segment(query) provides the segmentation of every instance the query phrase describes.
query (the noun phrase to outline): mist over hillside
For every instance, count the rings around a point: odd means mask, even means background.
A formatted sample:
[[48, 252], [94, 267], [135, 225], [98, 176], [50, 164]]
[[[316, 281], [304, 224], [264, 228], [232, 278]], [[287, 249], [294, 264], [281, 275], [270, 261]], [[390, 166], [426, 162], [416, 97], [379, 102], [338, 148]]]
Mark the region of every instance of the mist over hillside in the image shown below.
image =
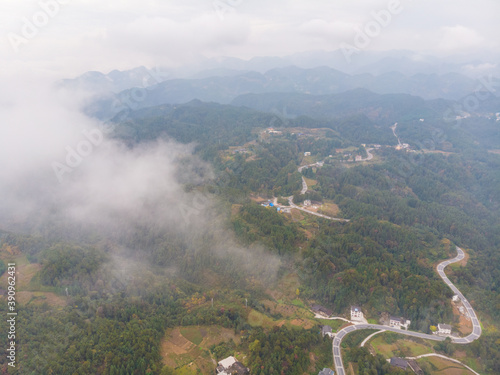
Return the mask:
[[0, 333], [2, 374], [143, 375], [243, 375], [406, 374], [409, 370], [426, 375], [453, 373], [500, 374], [500, 84], [499, 2], [491, 0], [400, 1], [307, 1], [175, 0], [45, 1], [5, 1], [0, 5], [0, 61], [0, 172]]

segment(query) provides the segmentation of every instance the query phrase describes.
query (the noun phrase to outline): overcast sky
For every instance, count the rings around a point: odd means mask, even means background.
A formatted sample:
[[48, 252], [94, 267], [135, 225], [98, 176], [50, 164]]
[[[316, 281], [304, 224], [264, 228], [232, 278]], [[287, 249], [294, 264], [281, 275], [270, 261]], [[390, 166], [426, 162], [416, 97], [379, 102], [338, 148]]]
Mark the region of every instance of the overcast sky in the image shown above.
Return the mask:
[[[406, 49], [438, 55], [450, 55], [468, 53], [472, 57], [486, 51], [498, 51], [500, 30], [500, 2], [496, 0], [442, 0], [438, 1], [424, 0], [357, 0], [351, 1], [327, 0], [140, 0], [2, 0], [0, 7], [0, 56], [4, 71], [11, 75], [23, 71], [50, 73], [60, 78], [77, 75], [89, 70], [109, 71], [113, 69], [126, 69], [141, 65], [150, 66], [176, 66], [199, 60], [203, 57], [232, 56], [246, 59], [255, 56], [280, 56], [313, 49], [336, 50], [345, 43], [356, 47], [355, 38], [358, 32], [372, 25], [369, 47], [362, 48], [377, 50]], [[390, 20], [377, 30], [373, 23], [374, 13], [387, 12], [393, 9]]]

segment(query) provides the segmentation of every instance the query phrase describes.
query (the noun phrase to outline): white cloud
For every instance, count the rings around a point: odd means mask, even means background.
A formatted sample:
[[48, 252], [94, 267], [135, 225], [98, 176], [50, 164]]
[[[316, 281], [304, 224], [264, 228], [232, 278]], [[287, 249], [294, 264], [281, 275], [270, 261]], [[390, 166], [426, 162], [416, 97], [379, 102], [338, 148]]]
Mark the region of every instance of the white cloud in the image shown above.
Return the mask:
[[302, 24], [299, 29], [304, 35], [309, 36], [323, 38], [331, 41], [331, 39], [339, 40], [340, 38], [344, 38], [348, 35], [353, 34], [355, 29], [361, 27], [360, 23], [337, 21], [328, 22], [322, 19], [313, 19]]
[[105, 132], [102, 125], [79, 112], [80, 100], [54, 90], [47, 79], [26, 73], [16, 79], [2, 76], [4, 87], [0, 94], [0, 166], [3, 176], [0, 181], [0, 229], [27, 230], [42, 227], [50, 231], [64, 233], [70, 238], [89, 232], [118, 243], [125, 236], [133, 236], [144, 228], [152, 238], [169, 233], [184, 235], [187, 247], [203, 244], [208, 250], [222, 258], [238, 257], [250, 273], [274, 275], [280, 260], [260, 249], [246, 249], [236, 243], [215, 209], [213, 197], [196, 191], [185, 191], [184, 184], [198, 185], [214, 177], [210, 166], [193, 155], [193, 146], [166, 140], [162, 140], [131, 146], [113, 138], [113, 132]]
[[441, 28], [441, 37], [438, 45], [439, 49], [446, 51], [460, 52], [461, 51], [480, 49], [485, 46], [485, 38], [480, 35], [476, 30], [461, 25], [451, 26], [446, 26]]
[[[60, 78], [80, 74], [89, 70], [109, 71], [113, 69], [129, 69], [136, 66], [177, 66], [200, 61], [204, 57], [231, 56], [247, 58], [266, 55], [279, 56], [312, 49], [336, 50], [341, 42], [351, 43], [357, 29], [370, 21], [372, 12], [387, 9], [388, 1], [362, 0], [350, 3], [318, 0], [305, 1], [295, 0], [277, 0], [269, 3], [262, 0], [220, 1], [227, 4], [230, 10], [221, 21], [214, 9], [212, 0], [111, 0], [106, 2], [95, 0], [74, 0], [62, 6], [59, 12], [26, 45], [22, 45], [19, 53], [14, 54], [7, 38], [9, 32], [21, 33], [24, 18], [31, 19], [40, 8], [39, 1], [59, 1], [55, 0], [18, 1], [4, 0], [0, 6], [0, 55], [4, 69], [14, 69], [20, 64], [28, 67], [58, 74]], [[492, 50], [499, 47], [489, 35], [499, 35], [500, 27], [496, 17], [500, 10], [500, 2], [492, 0], [480, 0], [474, 3], [461, 0], [443, 0], [439, 7], [431, 0], [412, 1], [401, 0], [403, 11], [393, 18], [391, 22], [368, 48], [377, 50], [408, 49], [428, 53], [452, 53], [476, 46]]]
[[222, 22], [215, 14], [206, 14], [192, 19], [186, 22], [181, 22], [165, 17], [140, 17], [125, 25], [108, 29], [104, 44], [112, 48], [119, 49], [118, 53], [132, 50], [148, 55], [155, 55], [160, 59], [167, 57], [173, 60], [184, 61], [186, 57], [201, 55], [213, 54], [231, 45], [244, 44], [249, 34], [249, 28], [244, 19], [235, 15]]

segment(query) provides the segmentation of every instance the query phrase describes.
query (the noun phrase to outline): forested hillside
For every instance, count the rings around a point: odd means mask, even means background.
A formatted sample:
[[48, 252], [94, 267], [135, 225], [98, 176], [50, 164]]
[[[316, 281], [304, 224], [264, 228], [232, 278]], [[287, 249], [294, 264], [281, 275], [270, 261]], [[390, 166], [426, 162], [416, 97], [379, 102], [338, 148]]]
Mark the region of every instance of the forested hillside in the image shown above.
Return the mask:
[[[3, 371], [12, 374], [192, 374], [198, 370], [189, 363], [209, 362], [219, 354], [239, 356], [254, 374], [314, 374], [331, 364], [331, 342], [319, 335], [321, 321], [312, 319], [308, 306], [318, 302], [344, 317], [352, 304], [360, 304], [369, 320], [379, 321], [383, 312], [408, 318], [413, 330], [429, 333], [432, 325], [444, 322], [460, 325], [450, 302], [453, 293], [437, 275], [434, 265], [455, 255], [454, 245], [462, 246], [469, 256], [465, 266], [454, 267], [448, 276], [471, 301], [485, 327], [481, 339], [462, 350], [481, 360], [480, 369], [485, 374], [498, 374], [500, 351], [492, 344], [499, 341], [500, 295], [500, 154], [487, 152], [500, 141], [491, 120], [466, 120], [458, 130], [438, 119], [443, 102], [430, 103], [410, 96], [382, 96], [359, 90], [344, 95], [319, 98], [308, 95], [290, 94], [239, 97], [234, 103], [257, 109], [196, 101], [176, 106], [165, 105], [119, 115], [112, 138], [130, 148], [159, 138], [194, 144], [194, 157], [178, 158], [180, 182], [184, 172], [199, 169], [204, 176], [197, 184], [186, 178], [182, 189], [204, 199], [201, 205], [186, 202], [192, 223], [181, 212], [173, 225], [147, 221], [120, 228], [122, 217], [115, 218], [116, 230], [54, 222], [39, 223], [32, 217], [25, 233], [8, 231], [0, 232], [1, 260], [16, 260], [24, 278], [18, 337], [20, 368], [7, 372], [7, 362], [0, 362]], [[231, 330], [239, 342], [224, 340], [202, 350], [204, 336], [192, 338], [193, 356], [167, 357], [165, 331], [187, 326], [208, 327], [217, 326]], [[275, 198], [281, 209], [289, 207], [289, 196], [296, 205], [308, 200], [328, 215], [351, 220], [342, 223], [294, 209], [288, 214], [269, 206]], [[379, 374], [394, 373], [379, 357], [369, 358]], [[442, 135], [433, 147], [420, 147], [433, 128]], [[296, 117], [257, 111], [286, 106]], [[359, 362], [369, 353], [361, 350], [348, 352], [350, 361]], [[403, 149], [389, 126], [399, 121], [398, 134], [409, 147]], [[8, 311], [6, 298], [0, 300], [1, 313]], [[303, 179], [309, 184], [307, 194], [301, 194]], [[1, 321], [0, 331], [7, 332], [7, 322]], [[200, 364], [199, 372], [209, 373]]]

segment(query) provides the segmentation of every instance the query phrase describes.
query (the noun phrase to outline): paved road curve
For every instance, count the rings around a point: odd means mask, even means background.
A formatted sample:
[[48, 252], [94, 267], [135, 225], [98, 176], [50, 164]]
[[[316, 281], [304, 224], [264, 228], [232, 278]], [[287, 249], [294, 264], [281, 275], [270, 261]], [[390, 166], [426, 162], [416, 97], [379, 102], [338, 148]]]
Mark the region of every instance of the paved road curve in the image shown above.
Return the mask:
[[[405, 335], [438, 341], [444, 341], [446, 337], [398, 329], [381, 325], [369, 324], [357, 324], [355, 325], [346, 327], [338, 332], [333, 341], [333, 346], [332, 350], [335, 368], [338, 375], [345, 375], [345, 371], [342, 360], [340, 344], [343, 338], [349, 333], [356, 330], [365, 329], [374, 329], [387, 330]], [[473, 332], [468, 336], [461, 338], [452, 338], [452, 342], [459, 344], [467, 344], [479, 338], [481, 334], [481, 327], [478, 319], [471, 305], [459, 290], [453, 285], [444, 272], [444, 268], [450, 264], [463, 260], [465, 255], [462, 249], [458, 247], [456, 247], [458, 254], [455, 258], [441, 262], [437, 267], [437, 272], [443, 280], [461, 299], [473, 323]]]
[[337, 218], [332, 217], [322, 214], [312, 211], [310, 211], [306, 209], [296, 205], [293, 202], [293, 196], [288, 197], [289, 206], [292, 208], [297, 209], [310, 214], [330, 220], [344, 222], [348, 222], [351, 220], [347, 219]]
[[473, 325], [473, 329], [472, 333], [465, 337], [461, 338], [453, 338], [453, 343], [464, 344], [470, 343], [480, 337], [482, 332], [480, 324], [476, 314], [469, 302], [455, 285], [453, 285], [444, 272], [444, 268], [450, 264], [461, 261], [465, 258], [465, 254], [461, 248], [456, 247], [458, 253], [456, 257], [452, 259], [444, 261], [437, 266], [437, 271], [440, 276], [443, 280], [453, 291], [461, 299], [464, 306], [468, 314], [471, 319]]

